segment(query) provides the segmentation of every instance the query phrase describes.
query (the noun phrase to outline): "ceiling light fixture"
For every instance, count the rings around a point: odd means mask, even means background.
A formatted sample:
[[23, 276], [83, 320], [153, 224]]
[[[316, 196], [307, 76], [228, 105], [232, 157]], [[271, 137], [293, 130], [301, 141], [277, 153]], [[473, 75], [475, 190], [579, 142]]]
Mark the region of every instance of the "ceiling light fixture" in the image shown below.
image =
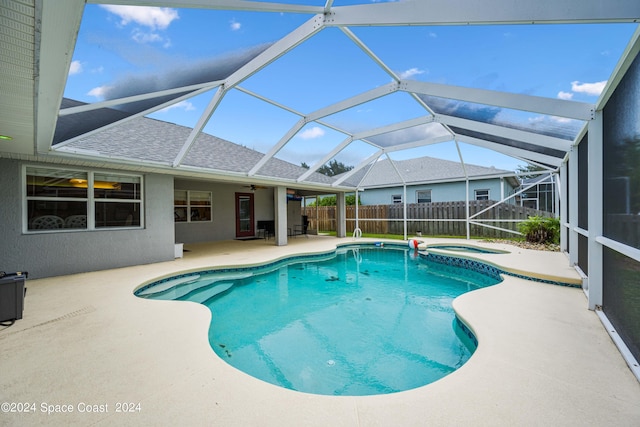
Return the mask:
[[9, 141], [13, 139], [13, 137], [6, 135], [0, 135], [0, 140], [2, 140]]

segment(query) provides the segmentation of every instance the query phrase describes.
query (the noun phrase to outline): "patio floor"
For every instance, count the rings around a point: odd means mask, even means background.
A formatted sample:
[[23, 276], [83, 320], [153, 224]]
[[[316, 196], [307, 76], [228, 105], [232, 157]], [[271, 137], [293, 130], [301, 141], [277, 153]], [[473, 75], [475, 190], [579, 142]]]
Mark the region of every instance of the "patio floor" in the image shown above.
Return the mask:
[[[184, 258], [168, 262], [28, 281], [24, 317], [9, 328], [0, 328], [0, 402], [15, 402], [14, 410], [27, 405], [31, 413], [6, 413], [4, 403], [0, 415], [0, 425], [198, 425], [243, 426], [412, 426], [431, 425], [640, 426], [640, 385], [615, 347], [595, 313], [588, 310], [583, 290], [506, 277], [501, 284], [463, 295], [455, 301], [456, 309], [475, 331], [480, 344], [470, 361], [456, 372], [432, 384], [406, 392], [370, 397], [332, 397], [299, 393], [264, 383], [230, 367], [213, 352], [208, 344], [209, 312], [204, 306], [190, 303], [141, 299], [133, 296], [133, 290], [144, 282], [182, 270], [237, 264], [252, 264], [296, 253], [325, 251], [334, 248], [337, 243], [350, 243], [353, 239], [313, 236], [291, 239], [288, 246], [275, 247], [273, 240], [233, 241], [186, 245]], [[476, 245], [508, 250], [512, 254], [472, 255], [520, 271], [542, 271], [550, 277], [577, 279], [564, 254], [532, 251], [507, 245], [472, 242]], [[134, 413], [117, 412], [118, 404], [133, 404]], [[447, 242], [443, 239], [426, 239], [430, 243]]]

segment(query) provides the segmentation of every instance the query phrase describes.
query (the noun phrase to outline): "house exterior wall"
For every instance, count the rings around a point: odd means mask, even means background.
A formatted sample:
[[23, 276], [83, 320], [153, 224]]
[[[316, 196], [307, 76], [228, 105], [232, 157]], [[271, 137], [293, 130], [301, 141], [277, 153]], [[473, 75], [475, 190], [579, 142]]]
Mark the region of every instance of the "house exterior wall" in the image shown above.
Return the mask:
[[[174, 186], [176, 190], [207, 191], [212, 192], [212, 221], [194, 222], [175, 222], [175, 234], [176, 242], [183, 243], [193, 243], [234, 239], [236, 235], [235, 224], [235, 194], [239, 192], [244, 193], [251, 192], [247, 187], [239, 184], [227, 184], [215, 182], [176, 179]], [[254, 218], [256, 222], [260, 220], [274, 220], [273, 189], [261, 189], [254, 190]]]
[[[145, 227], [141, 229], [74, 231], [47, 233], [23, 233], [22, 229], [23, 221], [22, 162], [8, 159], [0, 159], [0, 180], [2, 187], [0, 194], [0, 270], [9, 272], [18, 271], [28, 271], [30, 279], [62, 275], [164, 261], [174, 259], [174, 235], [171, 216], [173, 200], [173, 177], [153, 174], [144, 175], [144, 195]], [[61, 167], [47, 164], [42, 167]], [[31, 166], [38, 163], [25, 162]]]
[[[466, 186], [464, 181], [450, 182], [431, 184], [407, 186], [406, 197], [405, 203], [417, 203], [417, 191], [431, 190], [431, 194], [432, 202], [439, 202], [462, 201], [466, 200]], [[392, 204], [392, 196], [397, 194], [402, 195], [404, 189], [400, 186], [391, 188], [367, 189], [359, 194], [362, 205], [369, 205]], [[489, 196], [490, 200], [500, 200], [501, 194], [501, 183], [500, 179], [492, 179], [488, 180], [473, 180], [469, 182], [469, 196], [472, 201], [474, 198], [474, 190], [489, 190]], [[513, 194], [515, 190], [505, 183], [505, 197]]]

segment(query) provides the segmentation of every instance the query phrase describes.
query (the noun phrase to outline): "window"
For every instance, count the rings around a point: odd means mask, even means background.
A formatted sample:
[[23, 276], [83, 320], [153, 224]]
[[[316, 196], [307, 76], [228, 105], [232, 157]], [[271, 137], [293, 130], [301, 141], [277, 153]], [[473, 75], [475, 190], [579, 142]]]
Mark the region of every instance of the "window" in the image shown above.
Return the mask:
[[25, 167], [26, 197], [26, 231], [70, 230], [89, 230], [103, 228], [141, 227], [142, 209], [142, 177], [136, 176], [32, 167]]
[[396, 204], [401, 203], [402, 203], [402, 195], [392, 195], [392, 203]]
[[474, 190], [475, 198], [475, 200], [489, 200], [489, 190], [487, 189], [481, 189], [479, 190]]
[[108, 174], [101, 174], [95, 173], [93, 182], [95, 205], [95, 228], [118, 227], [139, 227], [141, 223], [141, 211], [140, 207], [141, 199], [141, 177]]
[[420, 190], [422, 191], [417, 191], [416, 197], [417, 203], [431, 203], [431, 190]]
[[199, 222], [212, 220], [211, 208], [212, 204], [212, 192], [198, 191], [175, 190], [174, 195], [174, 218], [175, 222]]

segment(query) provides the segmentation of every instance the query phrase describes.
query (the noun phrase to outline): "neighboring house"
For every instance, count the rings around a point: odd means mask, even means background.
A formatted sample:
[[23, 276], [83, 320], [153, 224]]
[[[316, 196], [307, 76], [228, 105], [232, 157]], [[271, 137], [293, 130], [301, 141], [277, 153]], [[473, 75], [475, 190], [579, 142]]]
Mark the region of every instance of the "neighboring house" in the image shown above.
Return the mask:
[[[463, 165], [457, 162], [427, 157], [422, 157], [408, 160], [392, 161], [387, 159], [376, 162], [370, 169], [362, 169], [346, 180], [351, 185], [367, 189], [359, 194], [361, 205], [374, 205], [400, 203], [418, 203], [462, 201], [466, 200], [466, 184], [465, 169], [469, 180], [469, 200], [489, 200], [500, 201], [515, 193], [520, 184], [511, 171], [468, 164]], [[515, 203], [514, 198], [510, 198], [506, 203]], [[406, 200], [404, 200], [405, 191], [404, 186], [406, 184]]]

